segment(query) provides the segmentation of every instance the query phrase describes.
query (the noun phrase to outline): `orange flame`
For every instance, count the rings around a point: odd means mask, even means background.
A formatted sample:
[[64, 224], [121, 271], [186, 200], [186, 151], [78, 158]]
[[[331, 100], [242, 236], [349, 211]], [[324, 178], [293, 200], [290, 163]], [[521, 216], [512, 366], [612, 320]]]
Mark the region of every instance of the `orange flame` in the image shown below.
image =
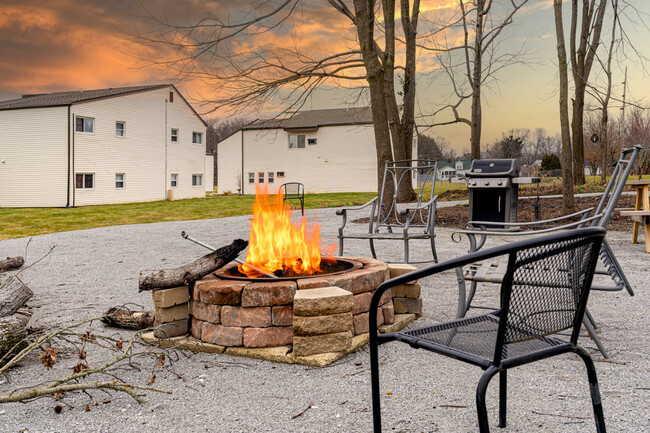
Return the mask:
[[293, 211], [285, 209], [283, 198], [280, 194], [272, 196], [268, 194], [268, 188], [257, 186], [251, 228], [248, 251], [244, 265], [238, 266], [240, 272], [251, 278], [262, 276], [254, 267], [270, 274], [283, 275], [287, 274], [300, 275], [309, 275], [320, 272], [321, 250], [320, 224], [312, 222], [310, 230], [306, 230], [307, 220], [303, 217], [299, 225], [295, 225], [290, 221]]

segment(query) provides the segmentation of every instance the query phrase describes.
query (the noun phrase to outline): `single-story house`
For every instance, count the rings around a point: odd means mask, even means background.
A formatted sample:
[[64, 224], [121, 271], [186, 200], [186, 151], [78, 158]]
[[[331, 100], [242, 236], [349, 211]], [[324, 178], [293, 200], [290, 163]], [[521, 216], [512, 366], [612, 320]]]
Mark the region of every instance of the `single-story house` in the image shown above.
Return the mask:
[[259, 120], [251, 123], [218, 144], [218, 191], [245, 194], [255, 194], [255, 185], [266, 184], [271, 192], [276, 192], [282, 183], [297, 182], [304, 184], [305, 192], [336, 192], [377, 191], [377, 158], [373, 122], [370, 107], [352, 108], [315, 110], [299, 112], [287, 119]]
[[169, 197], [180, 198], [205, 197], [205, 192], [213, 190], [213, 156], [206, 154], [206, 123], [172, 84], [26, 95], [19, 99], [0, 101], [0, 186], [0, 207], [64, 207], [163, 200]]

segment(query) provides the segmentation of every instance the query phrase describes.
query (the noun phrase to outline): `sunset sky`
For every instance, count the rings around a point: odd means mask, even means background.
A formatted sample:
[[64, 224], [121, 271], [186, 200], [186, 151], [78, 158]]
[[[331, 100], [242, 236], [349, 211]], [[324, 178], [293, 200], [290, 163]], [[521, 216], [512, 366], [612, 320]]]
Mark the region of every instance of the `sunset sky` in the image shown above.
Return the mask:
[[[131, 0], [1, 0], [0, 9], [0, 100], [17, 98], [24, 94], [173, 82], [203, 114], [213, 108], [200, 102], [224, 91], [222, 87], [200, 80], [182, 80], [168, 69], [151, 66], [150, 62], [174, 56], [170, 46], [146, 44], [128, 37], [128, 32], [144, 35], [159, 27], [150, 19], [151, 15], [178, 23], [186, 23], [208, 15], [234, 20], [245, 16], [244, 1], [154, 0], [143, 2]], [[553, 135], [560, 129], [557, 111], [557, 62], [552, 4], [551, 0], [531, 0], [529, 5], [517, 15], [502, 48], [515, 51], [524, 42], [529, 64], [517, 64], [501, 72], [492, 88], [484, 93], [483, 142], [490, 143], [512, 128], [545, 128]], [[317, 54], [354, 45], [354, 30], [343, 17], [323, 0], [305, 1], [292, 20], [272, 33], [273, 43], [289, 46], [299, 41], [301, 51]], [[418, 106], [421, 113], [429, 113], [444, 103], [451, 90], [449, 84], [436, 75], [437, 64], [427, 51], [419, 53]], [[646, 105], [650, 104], [650, 79], [631, 52], [617, 61], [614, 93], [622, 95], [623, 70], [628, 66], [628, 97]], [[626, 21], [628, 35], [641, 53], [650, 59], [650, 0], [631, 0], [642, 13], [641, 18], [630, 13], [635, 22]], [[347, 85], [329, 85], [314, 93], [306, 105], [307, 109], [344, 107], [349, 100]], [[443, 137], [458, 151], [469, 149], [469, 127], [461, 125], [440, 127], [427, 131], [430, 135]], [[450, 13], [450, 0], [422, 0], [422, 16], [433, 21]], [[231, 49], [255, 51], [257, 44], [269, 42], [269, 35], [239, 41]], [[244, 115], [258, 117], [273, 114], [268, 111], [254, 112], [249, 110]], [[610, 37], [608, 21], [602, 34], [607, 41]], [[218, 111], [206, 117], [224, 117], [227, 113]], [[467, 105], [461, 114], [469, 116]], [[619, 110], [614, 109], [611, 114], [618, 115]]]

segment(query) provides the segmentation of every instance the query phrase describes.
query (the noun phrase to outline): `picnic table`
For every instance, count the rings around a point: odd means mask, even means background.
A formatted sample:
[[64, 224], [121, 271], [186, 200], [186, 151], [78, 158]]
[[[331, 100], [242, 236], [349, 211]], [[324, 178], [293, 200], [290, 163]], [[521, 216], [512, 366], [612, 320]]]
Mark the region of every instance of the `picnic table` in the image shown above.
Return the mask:
[[636, 193], [635, 208], [621, 210], [621, 215], [631, 217], [633, 221], [633, 228], [632, 243], [635, 244], [638, 242], [638, 234], [640, 225], [643, 224], [644, 228], [645, 242], [645, 250], [650, 254], [650, 179], [640, 180], [629, 181], [625, 183], [636, 188]]

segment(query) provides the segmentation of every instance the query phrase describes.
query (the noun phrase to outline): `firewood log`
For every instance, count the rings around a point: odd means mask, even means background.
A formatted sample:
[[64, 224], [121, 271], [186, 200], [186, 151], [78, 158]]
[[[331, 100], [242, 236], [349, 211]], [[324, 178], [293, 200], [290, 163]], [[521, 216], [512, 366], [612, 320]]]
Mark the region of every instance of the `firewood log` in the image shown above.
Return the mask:
[[240, 239], [236, 239], [229, 245], [225, 246], [186, 265], [174, 269], [156, 270], [144, 270], [140, 272], [139, 279], [139, 292], [147, 290], [153, 290], [171, 288], [190, 284], [208, 274], [218, 269], [227, 264], [236, 258], [238, 254], [248, 246], [248, 242]]
[[20, 256], [15, 257], [8, 257], [4, 260], [0, 260], [0, 272], [2, 272], [22, 267], [24, 263], [24, 258]]
[[4, 317], [12, 315], [21, 307], [33, 296], [33, 292], [15, 275], [9, 278], [0, 284], [0, 317]]
[[[18, 313], [14, 315], [0, 318], [0, 359], [8, 352], [27, 337], [27, 332], [24, 321], [24, 317], [19, 317]], [[4, 362], [0, 360], [0, 366], [4, 364]], [[19, 347], [18, 349], [23, 349]]]
[[154, 312], [150, 311], [133, 311], [127, 308], [121, 307], [112, 307], [105, 312], [101, 320], [107, 325], [116, 327], [139, 330], [153, 327], [154, 321]]

